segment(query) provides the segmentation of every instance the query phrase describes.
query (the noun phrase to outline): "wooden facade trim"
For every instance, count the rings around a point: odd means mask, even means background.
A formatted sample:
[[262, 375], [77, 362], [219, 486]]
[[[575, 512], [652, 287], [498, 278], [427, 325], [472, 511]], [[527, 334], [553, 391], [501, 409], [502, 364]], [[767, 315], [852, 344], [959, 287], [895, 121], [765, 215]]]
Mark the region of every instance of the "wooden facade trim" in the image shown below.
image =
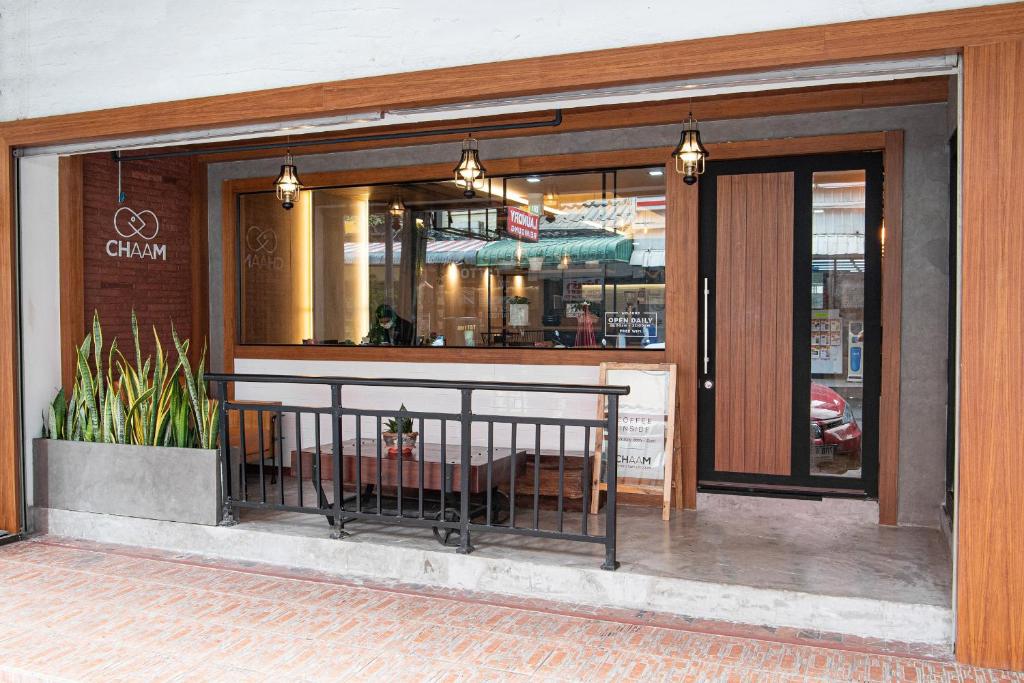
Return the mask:
[[[701, 121], [718, 121], [742, 118], [947, 102], [949, 85], [947, 76], [838, 86], [798, 88], [790, 90], [724, 95], [698, 99], [692, 103], [683, 101], [653, 102], [563, 110], [561, 125], [551, 128], [515, 128], [498, 131], [481, 131], [473, 135], [480, 139], [494, 139], [673, 124], [683, 122], [690, 112]], [[305, 141], [361, 136], [377, 133], [417, 132], [450, 129], [453, 121], [433, 123], [367, 127], [348, 133], [341, 132], [313, 134], [299, 138]], [[224, 150], [241, 142], [191, 146], [200, 152], [206, 148], [223, 150], [201, 155], [204, 162], [211, 163], [281, 156], [278, 149], [238, 151]], [[311, 144], [291, 149], [295, 155], [319, 154], [388, 147], [395, 144], [393, 140], [358, 141]], [[504, 124], [521, 124], [550, 119], [553, 112], [534, 112], [521, 114], [460, 119], [457, 126], [469, 126]], [[401, 143], [410, 146], [461, 141], [463, 136], [458, 134], [408, 138]], [[266, 140], [282, 142], [284, 137]]]
[[[677, 417], [675, 426], [672, 504], [674, 508], [695, 510], [697, 505], [697, 388], [698, 354], [697, 337], [699, 308], [698, 279], [699, 264], [698, 251], [698, 185], [687, 185], [681, 182], [668, 182], [666, 190], [666, 305], [671, 304], [673, 315], [668, 319], [666, 333], [667, 362], [677, 365], [676, 413]], [[666, 176], [672, 178], [676, 173], [674, 163], [670, 160], [665, 169]]]
[[0, 133], [0, 422], [6, 426], [0, 432], [0, 530], [17, 533], [23, 530], [25, 521], [21, 518], [22, 498], [22, 475], [19, 455], [21, 451], [20, 407], [18, 347], [19, 332], [17, 322], [17, 241], [15, 211], [15, 176], [10, 143]]
[[900, 423], [900, 372], [902, 289], [902, 248], [904, 139], [903, 130], [885, 133], [883, 217], [884, 235], [882, 266], [882, 364], [879, 412], [878, 476], [879, 480], [879, 524], [895, 526], [898, 522], [898, 498]]
[[559, 349], [460, 347], [429, 348], [421, 347], [406, 347], [402, 348], [322, 345], [235, 345], [233, 358], [320, 361], [430, 363], [463, 363], [574, 366], [597, 366], [604, 362], [639, 363], [663, 363], [666, 357], [665, 351], [656, 350], [588, 349]]
[[1024, 670], [1024, 460], [1013, 439], [1017, 406], [1024, 381], [1021, 341], [1024, 337], [1024, 195], [1021, 184], [1024, 173], [1024, 41], [970, 47], [964, 53], [962, 146], [962, 190], [960, 376], [956, 578], [956, 646], [958, 659], [982, 666]]
[[59, 210], [60, 319], [61, 379], [66, 392], [70, 393], [73, 387], [76, 369], [75, 350], [82, 341], [86, 328], [84, 295], [85, 291], [84, 272], [84, 199], [83, 156], [78, 156], [60, 157], [58, 164]]
[[640, 83], [758, 70], [926, 54], [950, 54], [966, 46], [1024, 37], [1024, 12], [1020, 3], [981, 7], [611, 49], [359, 78], [347, 80], [27, 119], [0, 124], [0, 134], [12, 145], [38, 145], [136, 135], [361, 112], [372, 112]]
[[207, 202], [207, 165], [197, 158], [193, 158], [191, 165], [191, 180], [190, 184], [192, 198], [190, 215], [191, 251], [190, 261], [192, 286], [191, 344], [190, 353], [193, 363], [197, 362], [205, 349], [209, 359], [209, 264]]

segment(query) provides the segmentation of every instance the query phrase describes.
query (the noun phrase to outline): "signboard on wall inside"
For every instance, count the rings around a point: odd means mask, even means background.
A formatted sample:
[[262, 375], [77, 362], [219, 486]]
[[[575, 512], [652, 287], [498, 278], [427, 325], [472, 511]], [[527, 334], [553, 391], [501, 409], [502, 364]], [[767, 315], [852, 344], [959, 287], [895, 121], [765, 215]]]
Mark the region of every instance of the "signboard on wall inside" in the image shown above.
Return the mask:
[[604, 312], [604, 336], [611, 337], [622, 336], [632, 338], [641, 338], [647, 336], [653, 337], [657, 335], [658, 314], [654, 312], [626, 311], [622, 312]]
[[837, 374], [842, 373], [843, 363], [843, 354], [842, 333], [843, 323], [838, 309], [821, 309], [812, 311], [811, 328], [811, 373], [820, 375]]

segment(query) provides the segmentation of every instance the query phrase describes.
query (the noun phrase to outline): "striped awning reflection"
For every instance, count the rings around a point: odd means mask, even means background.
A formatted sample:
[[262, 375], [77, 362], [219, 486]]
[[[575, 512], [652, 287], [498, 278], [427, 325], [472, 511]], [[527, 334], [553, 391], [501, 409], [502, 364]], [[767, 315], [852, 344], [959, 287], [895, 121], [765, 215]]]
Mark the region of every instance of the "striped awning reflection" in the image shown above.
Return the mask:
[[[484, 240], [472, 239], [460, 239], [456, 240], [433, 240], [427, 242], [426, 257], [426, 264], [464, 263], [470, 265], [474, 265], [476, 261], [476, 253], [489, 242]], [[385, 243], [375, 242], [366, 244], [354, 243], [345, 243], [345, 263], [356, 263], [365, 257], [370, 265], [381, 265], [385, 263]], [[397, 243], [393, 245], [393, 263], [399, 263], [401, 255], [401, 245]]]

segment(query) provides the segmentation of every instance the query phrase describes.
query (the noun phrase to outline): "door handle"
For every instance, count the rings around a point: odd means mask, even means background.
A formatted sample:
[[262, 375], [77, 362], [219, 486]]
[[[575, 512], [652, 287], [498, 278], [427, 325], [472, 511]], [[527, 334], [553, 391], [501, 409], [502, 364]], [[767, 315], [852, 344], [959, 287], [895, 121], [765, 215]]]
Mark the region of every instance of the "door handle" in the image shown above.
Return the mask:
[[708, 308], [710, 291], [709, 284], [709, 278], [704, 277], [704, 289], [703, 294], [704, 298], [703, 317], [703, 350], [704, 354], [703, 361], [703, 372], [707, 377], [709, 369], [709, 364], [711, 359], [709, 345], [709, 313]]

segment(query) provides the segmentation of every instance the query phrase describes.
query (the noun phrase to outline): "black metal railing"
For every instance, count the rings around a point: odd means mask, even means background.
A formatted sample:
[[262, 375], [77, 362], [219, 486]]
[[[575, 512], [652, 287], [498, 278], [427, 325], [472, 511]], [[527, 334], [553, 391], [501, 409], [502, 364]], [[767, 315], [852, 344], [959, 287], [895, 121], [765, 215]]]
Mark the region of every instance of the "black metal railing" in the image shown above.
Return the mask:
[[[616, 569], [616, 482], [618, 403], [629, 387], [503, 382], [481, 382], [211, 373], [206, 376], [219, 399], [225, 524], [237, 523], [239, 509], [255, 509], [316, 514], [326, 517], [336, 539], [348, 535], [344, 525], [361, 520], [431, 529], [438, 540], [464, 554], [472, 551], [471, 535], [482, 531], [605, 545], [604, 569]], [[603, 395], [604, 415], [592, 418], [474, 412], [474, 397], [486, 392], [558, 394], [565, 398]], [[458, 395], [459, 411], [356, 408], [351, 393], [355, 389], [436, 390], [437, 404]], [[289, 405], [282, 402], [232, 400], [230, 390], [246, 384], [315, 386], [330, 392], [328, 406]], [[589, 516], [594, 466], [599, 468], [607, 490], [603, 515]], [[284, 467], [283, 435], [272, 430], [294, 429], [294, 442], [288, 469]], [[578, 493], [579, 510], [568, 510], [569, 493]], [[570, 471], [579, 473], [571, 482], [582, 491], [566, 491]], [[399, 427], [392, 436], [384, 434], [389, 420]], [[458, 429], [458, 443], [451, 443], [451, 429]], [[602, 447], [601, 460], [593, 458], [597, 446]], [[603, 433], [602, 443], [597, 443], [597, 429]], [[542, 483], [543, 465], [549, 473]], [[427, 442], [428, 427], [434, 441]], [[558, 445], [545, 449], [544, 442]]]

